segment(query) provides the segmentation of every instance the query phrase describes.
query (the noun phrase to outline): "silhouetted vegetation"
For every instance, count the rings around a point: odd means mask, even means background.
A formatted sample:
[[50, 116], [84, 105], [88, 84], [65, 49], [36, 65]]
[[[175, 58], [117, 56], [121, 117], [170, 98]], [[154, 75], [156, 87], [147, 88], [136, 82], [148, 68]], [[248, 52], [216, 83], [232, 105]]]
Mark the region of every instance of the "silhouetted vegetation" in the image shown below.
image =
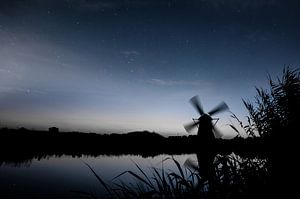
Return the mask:
[[35, 131], [24, 129], [9, 129], [5, 128], [0, 130], [0, 163], [5, 162], [20, 163], [29, 161], [34, 158], [38, 159], [53, 155], [57, 156], [66, 155], [70, 155], [76, 157], [80, 157], [84, 155], [96, 156], [101, 155], [118, 155], [127, 154], [147, 156], [154, 156], [160, 154], [185, 154], [196, 153], [203, 150], [207, 151], [224, 152], [228, 153], [235, 152], [240, 154], [252, 152], [264, 154], [268, 153], [268, 148], [264, 146], [264, 143], [254, 138], [245, 140], [237, 138], [233, 140], [227, 140], [217, 139], [215, 143], [211, 143], [207, 144], [203, 143], [199, 146], [199, 137], [195, 135], [185, 136], [176, 136], [164, 137], [156, 133], [147, 131], [139, 132], [134, 132], [123, 134], [101, 134], [91, 133], [69, 132], [63, 132], [57, 133], [46, 131]]
[[[274, 80], [270, 77], [269, 78], [270, 89], [256, 88], [257, 94], [255, 97], [255, 103], [248, 101], [243, 100], [245, 106], [249, 112], [251, 120], [254, 122], [254, 126], [250, 123], [248, 132], [253, 135], [255, 130], [261, 137], [268, 136], [278, 136], [277, 134], [287, 131], [293, 130], [298, 128], [297, 123], [299, 124], [300, 119], [299, 115], [300, 111], [300, 74], [299, 69], [293, 70], [286, 66], [283, 70], [282, 77]], [[289, 135], [283, 135], [286, 136], [291, 136]]]
[[[107, 198], [262, 198], [270, 196], [271, 186], [270, 188], [271, 180], [271, 171], [269, 163], [266, 159], [252, 158], [242, 158], [234, 154], [228, 155], [219, 155], [213, 156], [213, 161], [210, 165], [212, 172], [208, 179], [204, 178], [197, 165], [192, 166], [188, 163], [186, 167], [181, 166], [174, 158], [167, 158], [162, 161], [167, 161], [172, 160], [176, 166], [177, 171], [166, 171], [163, 166], [161, 169], [152, 167], [150, 176], [146, 171], [141, 169], [139, 165], [135, 164], [139, 172], [125, 171], [113, 178], [113, 183], [107, 183], [87, 164], [86, 164], [107, 192]], [[129, 184], [122, 182], [122, 175], [129, 175], [136, 180], [136, 184]], [[90, 192], [85, 194], [94, 197]], [[202, 157], [197, 155], [198, 159]]]

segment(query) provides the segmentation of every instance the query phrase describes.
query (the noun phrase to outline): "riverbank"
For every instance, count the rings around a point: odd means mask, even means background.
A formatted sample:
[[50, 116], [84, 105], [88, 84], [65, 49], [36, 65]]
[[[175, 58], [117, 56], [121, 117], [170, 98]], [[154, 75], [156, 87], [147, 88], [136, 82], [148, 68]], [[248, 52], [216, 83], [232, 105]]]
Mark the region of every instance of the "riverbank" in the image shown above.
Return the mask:
[[170, 154], [168, 155], [181, 154], [203, 153], [210, 152], [228, 154], [233, 152], [243, 156], [243, 154], [257, 156], [269, 156], [272, 152], [271, 144], [268, 140], [259, 138], [237, 138], [230, 140], [217, 139], [214, 143], [209, 143], [201, 142], [195, 135], [185, 136], [176, 136], [164, 137], [156, 133], [147, 131], [137, 132], [133, 132], [122, 134], [101, 134], [91, 133], [69, 132], [62, 132], [34, 131], [22, 129], [21, 130], [9, 129], [2, 129], [0, 132], [0, 150], [1, 158], [0, 162], [23, 161], [34, 158], [41, 158], [54, 155], [58, 156], [65, 155], [77, 156], [88, 155], [92, 156], [105, 155], [122, 155], [127, 154], [136, 155], [140, 155], [144, 157], [153, 156], [160, 154]]

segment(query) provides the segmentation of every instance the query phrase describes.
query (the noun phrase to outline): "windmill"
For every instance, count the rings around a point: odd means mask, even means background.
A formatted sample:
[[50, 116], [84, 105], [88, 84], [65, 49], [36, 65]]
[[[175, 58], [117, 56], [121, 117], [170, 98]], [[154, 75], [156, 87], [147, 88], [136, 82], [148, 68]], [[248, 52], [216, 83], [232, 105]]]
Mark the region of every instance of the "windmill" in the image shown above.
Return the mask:
[[[201, 141], [203, 141], [207, 142], [212, 141], [216, 138], [218, 138], [222, 137], [221, 133], [217, 130], [215, 126], [219, 119], [220, 118], [212, 118], [212, 116], [216, 114], [224, 111], [229, 109], [226, 103], [222, 102], [210, 111], [206, 113], [204, 111], [198, 98], [198, 96], [195, 96], [190, 99], [190, 102], [200, 115], [197, 119], [193, 118], [193, 122], [184, 125], [185, 130], [189, 133], [190, 133], [192, 129], [198, 127], [198, 131], [197, 134], [199, 137]], [[217, 120], [214, 123], [213, 120]]]

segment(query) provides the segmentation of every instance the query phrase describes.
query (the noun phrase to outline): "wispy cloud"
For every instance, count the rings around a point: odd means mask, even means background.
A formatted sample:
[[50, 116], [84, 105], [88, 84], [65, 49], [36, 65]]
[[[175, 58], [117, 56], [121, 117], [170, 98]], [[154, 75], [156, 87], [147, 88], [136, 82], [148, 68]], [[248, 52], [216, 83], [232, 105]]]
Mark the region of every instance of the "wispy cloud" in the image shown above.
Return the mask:
[[126, 56], [136, 56], [140, 54], [140, 52], [135, 50], [124, 50], [126, 51], [121, 51], [120, 53]]
[[156, 79], [152, 79], [148, 81], [148, 83], [159, 86], [198, 86], [202, 85], [201, 86], [205, 84], [205, 85], [209, 85], [209, 83], [204, 81], [198, 80], [170, 80]]
[[0, 94], [4, 94], [17, 93], [34, 94], [44, 94], [46, 93], [40, 90], [27, 88], [17, 87], [1, 86], [0, 87]]

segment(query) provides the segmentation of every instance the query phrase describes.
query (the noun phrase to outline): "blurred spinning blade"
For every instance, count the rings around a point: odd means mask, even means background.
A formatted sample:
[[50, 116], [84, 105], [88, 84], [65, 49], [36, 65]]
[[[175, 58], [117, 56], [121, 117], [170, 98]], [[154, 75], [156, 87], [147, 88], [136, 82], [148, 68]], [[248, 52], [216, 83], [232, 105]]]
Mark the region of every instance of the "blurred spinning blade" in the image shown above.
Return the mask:
[[223, 135], [220, 131], [216, 126], [214, 126], [213, 131], [215, 138], [218, 138], [216, 139], [221, 138], [223, 137]]
[[229, 108], [225, 102], [222, 102], [219, 104], [214, 108], [210, 111], [207, 113], [212, 116], [212, 115], [225, 111], [229, 109]]
[[199, 125], [199, 121], [195, 122], [192, 122], [184, 125], [185, 130], [190, 133], [190, 131]]
[[199, 96], [195, 96], [191, 98], [190, 101], [190, 102], [198, 112], [200, 115], [203, 115], [204, 113], [202, 106], [198, 97]]
[[188, 167], [189, 168], [194, 170], [198, 170], [199, 169], [197, 164], [189, 158], [184, 162], [184, 166]]

